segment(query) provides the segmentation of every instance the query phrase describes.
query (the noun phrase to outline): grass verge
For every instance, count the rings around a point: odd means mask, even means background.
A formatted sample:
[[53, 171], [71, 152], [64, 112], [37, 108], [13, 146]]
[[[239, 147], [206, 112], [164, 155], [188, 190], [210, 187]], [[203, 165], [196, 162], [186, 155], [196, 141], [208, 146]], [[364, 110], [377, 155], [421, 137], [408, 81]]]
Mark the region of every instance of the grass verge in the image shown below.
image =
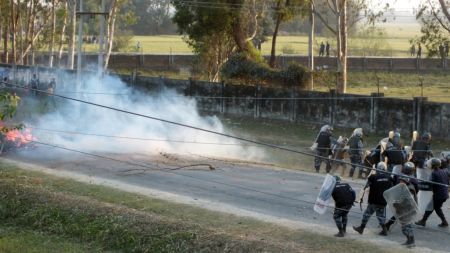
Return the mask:
[[368, 252], [387, 252], [385, 248], [347, 239], [338, 239], [299, 230], [294, 230], [254, 220], [164, 201], [124, 192], [105, 187], [80, 183], [35, 172], [24, 171], [2, 162], [0, 166], [0, 217], [2, 225], [2, 238], [7, 238], [8, 244], [1, 243], [0, 248], [4, 247], [8, 252], [30, 252], [34, 244], [17, 245], [13, 242], [31, 237], [33, 242], [45, 237], [48, 243], [35, 243], [46, 248], [39, 252], [52, 252], [52, 248], [61, 248], [61, 252], [69, 252], [70, 247], [80, 245], [75, 252], [92, 251], [143, 252], [359, 252], [363, 248]]

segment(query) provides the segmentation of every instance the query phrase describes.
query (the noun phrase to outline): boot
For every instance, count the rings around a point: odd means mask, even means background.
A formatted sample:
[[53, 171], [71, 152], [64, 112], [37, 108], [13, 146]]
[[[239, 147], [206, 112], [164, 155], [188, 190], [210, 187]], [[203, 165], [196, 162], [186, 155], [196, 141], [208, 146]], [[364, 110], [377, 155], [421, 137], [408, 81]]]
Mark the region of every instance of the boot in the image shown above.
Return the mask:
[[360, 169], [358, 174], [358, 178], [361, 179], [363, 179], [362, 172], [364, 172]]
[[391, 226], [394, 224], [394, 221], [390, 220], [384, 225], [386, 226], [386, 230], [389, 231]]
[[426, 225], [426, 220], [422, 219], [420, 220], [414, 224], [425, 227]]
[[353, 226], [353, 229], [359, 233], [359, 234], [363, 234], [363, 233], [365, 226], [366, 225], [361, 224], [361, 226], [357, 227]]
[[337, 237], [344, 237], [345, 234], [342, 228], [340, 228], [338, 233], [333, 236]]
[[440, 227], [448, 227], [448, 222], [444, 219], [441, 224], [437, 225]]
[[384, 224], [380, 227], [382, 227], [382, 231], [379, 232], [379, 235], [383, 236], [387, 236], [387, 230], [388, 232], [386, 225]]
[[354, 168], [351, 168], [349, 173], [349, 177], [352, 178], [354, 174]]
[[407, 236], [407, 241], [401, 244], [407, 247], [408, 248], [416, 247], [415, 246], [415, 241], [414, 236]]
[[346, 228], [347, 224], [345, 222], [343, 225], [343, 231], [345, 235], [346, 233]]

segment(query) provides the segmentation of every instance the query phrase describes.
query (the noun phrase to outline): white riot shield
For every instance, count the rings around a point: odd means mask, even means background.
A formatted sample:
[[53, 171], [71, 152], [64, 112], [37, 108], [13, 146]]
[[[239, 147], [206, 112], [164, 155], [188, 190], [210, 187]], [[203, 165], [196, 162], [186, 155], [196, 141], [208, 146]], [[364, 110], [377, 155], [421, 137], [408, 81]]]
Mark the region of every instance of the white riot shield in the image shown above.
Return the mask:
[[410, 224], [416, 220], [419, 213], [418, 207], [411, 194], [408, 188], [405, 184], [399, 184], [385, 191], [383, 194], [384, 197], [395, 217], [399, 220], [401, 224]]
[[419, 184], [418, 201], [418, 207], [420, 212], [423, 213], [426, 211], [432, 211], [433, 209], [433, 200], [432, 202], [433, 194], [431, 185], [432, 184], [421, 181], [420, 180], [425, 180], [429, 181], [431, 178], [431, 173], [432, 173], [431, 169], [427, 168], [423, 169], [421, 168], [417, 168], [417, 177], [419, 180]]
[[333, 191], [336, 184], [336, 180], [335, 177], [334, 177], [329, 174], [327, 174], [325, 178], [314, 206], [314, 211], [320, 214], [324, 214], [331, 198], [332, 194]]

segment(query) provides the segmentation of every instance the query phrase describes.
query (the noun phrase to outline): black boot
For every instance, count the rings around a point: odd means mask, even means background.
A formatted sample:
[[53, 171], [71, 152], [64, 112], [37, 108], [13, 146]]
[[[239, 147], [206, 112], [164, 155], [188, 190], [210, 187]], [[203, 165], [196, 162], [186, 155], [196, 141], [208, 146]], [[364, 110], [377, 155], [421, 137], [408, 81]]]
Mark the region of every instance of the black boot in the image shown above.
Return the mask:
[[359, 233], [359, 234], [363, 234], [363, 233], [365, 226], [366, 225], [361, 224], [361, 226], [357, 227], [353, 226], [353, 229]]
[[382, 227], [382, 231], [380, 231], [379, 235], [386, 236], [387, 236], [387, 230], [388, 232], [387, 228], [385, 224], [384, 224], [380, 227]]
[[448, 227], [448, 222], [444, 219], [441, 224], [437, 225], [440, 227]]
[[339, 232], [333, 236], [337, 237], [344, 237], [345, 234], [342, 228], [339, 228]]
[[422, 219], [420, 220], [414, 224], [425, 227], [426, 225], [426, 220]]
[[415, 241], [414, 236], [407, 236], [407, 241], [401, 244], [409, 248], [411, 248], [415, 247]]
[[347, 224], [345, 223], [343, 223], [343, 229], [344, 235], [346, 232], [346, 228]]
[[390, 228], [394, 223], [394, 221], [393, 220], [389, 220], [385, 225], [388, 232], [390, 229]]

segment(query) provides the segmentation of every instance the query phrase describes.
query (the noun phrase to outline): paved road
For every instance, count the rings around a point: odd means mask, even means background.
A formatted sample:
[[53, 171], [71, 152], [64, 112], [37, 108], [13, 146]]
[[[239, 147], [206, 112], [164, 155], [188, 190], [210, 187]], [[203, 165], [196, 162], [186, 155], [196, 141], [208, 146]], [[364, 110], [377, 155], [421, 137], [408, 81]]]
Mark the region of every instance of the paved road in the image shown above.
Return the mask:
[[[323, 175], [285, 170], [260, 164], [251, 164], [238, 161], [227, 161], [204, 157], [190, 157], [171, 154], [145, 155], [124, 155], [110, 154], [104, 155], [147, 167], [144, 172], [143, 167], [84, 155], [48, 147], [39, 147], [35, 149], [25, 150], [15, 153], [3, 154], [5, 158], [49, 168], [55, 171], [68, 171], [105, 179], [121, 181], [129, 185], [153, 189], [200, 201], [208, 201], [230, 207], [236, 207], [235, 212], [244, 211], [248, 213], [256, 214], [257, 218], [268, 217], [280, 218], [293, 224], [310, 224], [330, 235], [336, 232], [330, 209], [326, 214], [319, 216], [311, 209], [323, 180]], [[434, 213], [425, 228], [416, 228], [416, 235], [418, 248], [416, 252], [422, 252], [427, 249], [450, 252], [450, 230], [438, 228], [439, 221]], [[371, 240], [379, 243], [397, 245], [405, 240], [398, 225], [394, 227], [388, 237], [377, 236], [378, 230], [376, 218], [372, 217], [364, 235], [360, 236], [349, 227], [349, 237], [357, 239]], [[359, 206], [354, 206], [349, 216], [349, 225], [359, 225], [361, 217]], [[191, 165], [200, 163], [208, 163], [214, 166], [216, 170], [211, 170], [206, 166], [196, 166], [177, 169], [178, 167]], [[352, 181], [351, 184], [358, 193], [363, 181]], [[450, 218], [450, 207], [448, 201], [444, 207], [445, 214]], [[313, 226], [304, 226], [305, 229]]]

